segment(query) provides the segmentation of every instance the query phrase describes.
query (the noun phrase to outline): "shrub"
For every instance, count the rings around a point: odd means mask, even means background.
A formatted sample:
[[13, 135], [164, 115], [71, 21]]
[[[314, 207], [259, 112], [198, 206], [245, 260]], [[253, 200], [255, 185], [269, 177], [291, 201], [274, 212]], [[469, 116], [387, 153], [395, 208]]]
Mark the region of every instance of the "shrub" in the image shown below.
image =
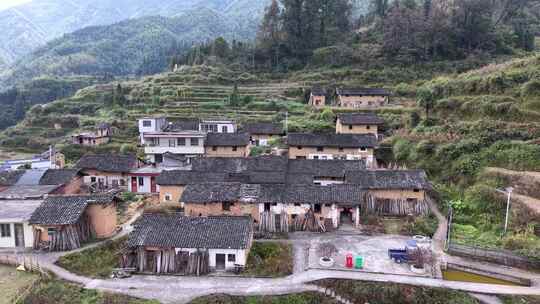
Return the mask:
[[522, 96], [525, 97], [540, 96], [540, 80], [538, 79], [534, 79], [529, 81], [522, 86], [521, 93]]

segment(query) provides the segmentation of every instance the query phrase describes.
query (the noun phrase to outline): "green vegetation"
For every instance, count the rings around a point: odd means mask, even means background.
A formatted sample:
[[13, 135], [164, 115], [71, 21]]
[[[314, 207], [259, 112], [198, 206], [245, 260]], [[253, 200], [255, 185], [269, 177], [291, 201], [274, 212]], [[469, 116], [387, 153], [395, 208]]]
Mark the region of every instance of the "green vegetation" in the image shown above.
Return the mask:
[[442, 304], [476, 304], [480, 302], [470, 297], [467, 293], [437, 288], [416, 287], [408, 285], [388, 283], [380, 283], [353, 281], [347, 280], [323, 280], [316, 283], [317, 285], [333, 289], [336, 293], [345, 297], [358, 303], [396, 304], [412, 304], [419, 303]]
[[246, 268], [243, 274], [249, 276], [257, 276], [280, 277], [292, 274], [293, 268], [293, 259], [292, 246], [287, 244], [275, 242], [254, 242], [249, 254]]
[[279, 296], [259, 296], [243, 297], [223, 295], [215, 295], [203, 297], [194, 300], [189, 304], [320, 304], [337, 304], [337, 302], [329, 298], [317, 293], [301, 293], [303, 294], [298, 294]]
[[119, 253], [122, 249], [126, 241], [125, 237], [114, 241], [107, 241], [105, 244], [61, 257], [58, 262], [59, 266], [64, 268], [71, 272], [81, 275], [94, 278], [107, 278], [112, 274], [112, 269], [118, 267], [119, 257]]
[[9, 266], [0, 265], [0, 293], [3, 297], [0, 297], [0, 304], [11, 304], [25, 292], [31, 288], [33, 284], [39, 280], [39, 276], [38, 275], [26, 272], [17, 271], [15, 267]]
[[536, 304], [540, 303], [540, 297], [536, 296], [499, 296], [499, 297], [502, 301], [505, 304]]
[[50, 280], [42, 282], [28, 294], [25, 298], [16, 304], [71, 304], [76, 303], [109, 304], [160, 304], [156, 301], [141, 300], [118, 294], [103, 293], [95, 290], [88, 290], [76, 285], [57, 280]]

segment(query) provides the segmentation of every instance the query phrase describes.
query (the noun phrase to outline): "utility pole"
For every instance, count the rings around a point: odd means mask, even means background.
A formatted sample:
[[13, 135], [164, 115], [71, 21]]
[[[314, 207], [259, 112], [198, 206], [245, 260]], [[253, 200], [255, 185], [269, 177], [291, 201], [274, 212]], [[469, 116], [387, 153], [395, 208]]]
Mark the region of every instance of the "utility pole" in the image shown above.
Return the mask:
[[511, 193], [512, 193], [514, 189], [513, 187], [509, 187], [504, 190], [497, 189], [495, 190], [501, 193], [506, 194], [507, 194], [507, 199], [506, 214], [505, 219], [504, 234], [508, 233], [507, 232], [509, 217], [510, 206], [511, 200]]

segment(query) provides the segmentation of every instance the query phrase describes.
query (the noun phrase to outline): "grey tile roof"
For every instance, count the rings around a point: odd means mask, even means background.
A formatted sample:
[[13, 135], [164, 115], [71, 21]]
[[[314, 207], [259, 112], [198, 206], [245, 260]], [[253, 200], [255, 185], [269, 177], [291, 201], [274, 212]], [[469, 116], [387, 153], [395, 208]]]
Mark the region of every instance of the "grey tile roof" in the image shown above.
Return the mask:
[[41, 200], [9, 200], [7, 201], [0, 201], [0, 222], [21, 222], [28, 221], [35, 210], [40, 206], [43, 201]]
[[205, 146], [247, 146], [250, 141], [250, 136], [246, 133], [209, 133], [205, 141]]
[[246, 171], [255, 171], [259, 172], [272, 171], [286, 171], [288, 161], [286, 157], [278, 156], [258, 156], [260, 157], [238, 158], [223, 158], [218, 157], [206, 158], [197, 158], [192, 160], [192, 170], [197, 171], [232, 173], [240, 173]]
[[135, 229], [129, 236], [128, 245], [131, 249], [140, 246], [147, 246], [165, 248], [182, 248], [186, 249], [190, 248], [205, 249], [247, 249], [250, 244], [253, 232], [252, 227], [251, 218], [247, 217], [187, 217], [177, 214], [145, 214], [138, 220], [134, 223]]
[[32, 215], [30, 222], [31, 224], [46, 225], [68, 225], [77, 223], [83, 214], [88, 204], [109, 204], [114, 200], [115, 194], [102, 194], [100, 195], [84, 195], [62, 196], [53, 196], [49, 197], [40, 205]]
[[284, 134], [283, 126], [282, 124], [267, 122], [260, 122], [256, 123], [248, 123], [244, 124], [243, 129], [243, 130], [249, 134], [268, 135], [279, 135]]
[[326, 95], [327, 92], [326, 89], [325, 89], [321, 87], [313, 87], [311, 90], [311, 94], [315, 96], [322, 96]]
[[346, 179], [347, 183], [355, 184], [365, 189], [430, 189], [431, 186], [424, 171], [420, 170], [377, 170], [375, 171], [355, 171], [347, 172]]
[[13, 171], [0, 171], [0, 186], [11, 186], [15, 184], [24, 173], [26, 171], [22, 170], [17, 170]]
[[366, 192], [357, 185], [336, 184], [334, 185], [325, 186], [309, 185], [291, 185], [287, 186], [283, 201], [288, 204], [301, 203], [313, 204], [314, 203], [322, 204], [331, 203], [348, 204], [359, 205], [364, 199]]
[[387, 90], [383, 88], [355, 88], [353, 89], [339, 88], [337, 89], [336, 90], [336, 94], [339, 95], [360, 96], [389, 96], [390, 92]]
[[232, 202], [240, 200], [240, 192], [241, 183], [223, 183], [210, 183], [190, 184], [186, 186], [180, 199], [181, 202], [192, 203], [203, 203], [226, 202]]
[[80, 159], [76, 165], [76, 168], [85, 169], [92, 169], [105, 172], [126, 173], [132, 169], [137, 167], [138, 161], [135, 155], [127, 155], [105, 154], [86, 154]]
[[338, 114], [338, 118], [342, 124], [351, 125], [383, 125], [385, 121], [373, 113], [348, 113], [346, 114]]
[[63, 185], [67, 184], [76, 177], [77, 177], [80, 171], [79, 169], [48, 169], [39, 181], [39, 185]]
[[39, 199], [55, 191], [60, 185], [17, 185], [15, 186], [11, 186], [4, 191], [0, 192], [0, 199]]
[[157, 177], [156, 182], [159, 185], [185, 185], [195, 183], [225, 182], [229, 174], [224, 173], [202, 172], [193, 171], [177, 170], [173, 170], [171, 171], [164, 171]]
[[301, 133], [289, 133], [287, 137], [287, 142], [289, 146], [323, 147], [360, 148], [362, 147], [367, 148], [373, 148], [377, 146], [377, 139], [375, 135], [371, 134], [323, 134]]
[[313, 177], [339, 177], [344, 178], [347, 171], [361, 170], [365, 170], [365, 164], [363, 161], [343, 160], [319, 160], [297, 159], [290, 159], [288, 165], [288, 174], [305, 174], [310, 175]]

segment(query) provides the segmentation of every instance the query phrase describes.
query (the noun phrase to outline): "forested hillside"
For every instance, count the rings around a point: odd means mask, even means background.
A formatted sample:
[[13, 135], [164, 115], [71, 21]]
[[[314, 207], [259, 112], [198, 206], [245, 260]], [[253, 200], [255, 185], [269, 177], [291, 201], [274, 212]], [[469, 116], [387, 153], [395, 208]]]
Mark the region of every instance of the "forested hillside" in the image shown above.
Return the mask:
[[33, 0], [32, 2], [0, 12], [0, 29], [3, 33], [0, 37], [0, 58], [10, 64], [53, 39], [88, 26], [107, 25], [128, 19], [156, 15], [168, 17], [181, 16], [188, 12], [201, 9], [209, 9], [219, 14], [219, 18], [238, 25], [243, 28], [248, 29], [253, 33], [263, 9], [267, 4], [268, 0], [253, 0], [249, 1], [241, 0], [169, 0], [96, 0], [92, 1], [84, 0], [65, 1], [61, 0]]

